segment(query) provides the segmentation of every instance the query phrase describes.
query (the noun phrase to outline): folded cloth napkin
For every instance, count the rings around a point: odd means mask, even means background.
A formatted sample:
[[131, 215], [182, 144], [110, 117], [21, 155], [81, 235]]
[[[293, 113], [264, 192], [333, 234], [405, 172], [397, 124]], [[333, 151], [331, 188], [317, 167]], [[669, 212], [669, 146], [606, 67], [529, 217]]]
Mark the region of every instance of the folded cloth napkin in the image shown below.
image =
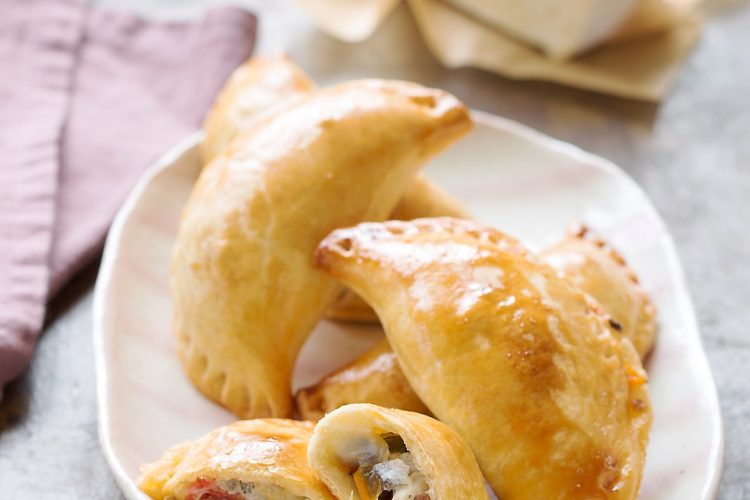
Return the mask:
[[[440, 62], [451, 68], [470, 66], [492, 71], [509, 78], [551, 81], [575, 87], [628, 98], [657, 102], [666, 95], [682, 62], [698, 39], [700, 32], [700, 20], [696, 12], [700, 0], [636, 0], [629, 2], [632, 10], [626, 11], [622, 22], [598, 45], [575, 56], [563, 59], [550, 57], [537, 48], [492, 23], [486, 14], [503, 3], [490, 0], [407, 0], [409, 7], [429, 49]], [[297, 0], [297, 2], [324, 31], [340, 39], [351, 42], [361, 41], [371, 35], [400, 1], [396, 0]], [[607, 2], [565, 2], [565, 9], [576, 11], [576, 5], [594, 8]], [[600, 13], [588, 11], [589, 21], [597, 21]], [[543, 18], [533, 28], [546, 29]], [[531, 2], [529, 11], [539, 7], [543, 3]], [[581, 13], [581, 22], [585, 24], [585, 14]], [[466, 6], [474, 7], [471, 13]]]
[[128, 14], [90, 8], [84, 0], [0, 0], [0, 202], [0, 387], [23, 371], [29, 360], [43, 322], [46, 302], [77, 272], [100, 251], [107, 228], [121, 202], [144, 169], [175, 142], [196, 129], [228, 74], [252, 53], [257, 23], [253, 15], [236, 7], [212, 10], [196, 22], [152, 22]]

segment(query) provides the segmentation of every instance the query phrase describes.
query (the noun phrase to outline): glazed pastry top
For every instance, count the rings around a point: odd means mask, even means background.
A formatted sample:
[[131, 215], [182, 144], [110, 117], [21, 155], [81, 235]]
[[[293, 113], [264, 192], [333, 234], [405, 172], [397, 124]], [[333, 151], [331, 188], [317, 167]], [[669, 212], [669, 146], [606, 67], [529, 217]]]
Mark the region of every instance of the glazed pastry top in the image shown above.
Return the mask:
[[452, 426], [469, 442], [496, 493], [507, 498], [548, 498], [563, 495], [596, 498], [633, 498], [637, 493], [643, 467], [651, 413], [645, 372], [630, 342], [620, 342], [597, 305], [522, 247], [516, 240], [475, 222], [440, 218], [402, 222], [372, 223], [335, 231], [320, 244], [315, 262], [364, 297], [379, 314], [391, 344], [413, 389], [437, 417]]
[[173, 254], [171, 272], [173, 328], [178, 340], [178, 353], [192, 381], [205, 394], [243, 418], [292, 415], [291, 376], [298, 351], [341, 287], [336, 281], [312, 266], [311, 256], [318, 243], [330, 230], [365, 220], [383, 220], [392, 211], [418, 170], [427, 160], [466, 133], [472, 125], [467, 108], [448, 93], [404, 82], [371, 80], [349, 82], [319, 91], [239, 135], [221, 155], [202, 170], [183, 212]]

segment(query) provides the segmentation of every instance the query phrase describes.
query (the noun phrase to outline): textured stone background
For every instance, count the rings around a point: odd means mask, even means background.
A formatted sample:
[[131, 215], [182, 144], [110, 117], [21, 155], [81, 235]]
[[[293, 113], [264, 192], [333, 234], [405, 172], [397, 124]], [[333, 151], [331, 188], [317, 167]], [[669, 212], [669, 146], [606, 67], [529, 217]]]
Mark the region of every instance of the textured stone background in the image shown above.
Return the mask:
[[[750, 499], [750, 297], [750, 1], [708, 1], [706, 26], [699, 45], [684, 66], [672, 94], [659, 106], [612, 98], [542, 83], [515, 82], [477, 70], [446, 71], [429, 55], [405, 9], [399, 9], [372, 39], [358, 45], [342, 44], [317, 31], [288, 0], [244, 2], [261, 15], [260, 52], [285, 49], [321, 84], [362, 76], [401, 78], [447, 89], [475, 108], [506, 116], [610, 159], [626, 170], [648, 193], [673, 234], [687, 276], [705, 346], [719, 388], [726, 434], [725, 470], [720, 495], [721, 499]], [[9, 387], [0, 409], [0, 497], [46, 499], [122, 499], [104, 461], [97, 439], [91, 334], [92, 287], [97, 267], [92, 265], [55, 303], [30, 372]], [[170, 18], [192, 16], [211, 2], [204, 0], [98, 0], [99, 4]]]

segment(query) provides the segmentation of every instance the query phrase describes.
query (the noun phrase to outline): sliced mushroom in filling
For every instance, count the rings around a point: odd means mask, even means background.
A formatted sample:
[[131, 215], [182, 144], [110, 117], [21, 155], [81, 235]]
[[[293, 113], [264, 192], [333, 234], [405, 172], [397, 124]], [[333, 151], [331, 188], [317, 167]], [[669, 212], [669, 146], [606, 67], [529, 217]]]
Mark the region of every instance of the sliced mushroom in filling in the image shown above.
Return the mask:
[[362, 500], [431, 500], [429, 493], [429, 486], [424, 475], [417, 468], [412, 456], [401, 437], [392, 433], [378, 434], [374, 439], [359, 440], [344, 458], [345, 463], [354, 468], [351, 473], [358, 493]]
[[295, 495], [288, 492], [279, 486], [260, 483], [246, 482], [238, 480], [220, 480], [200, 479], [189, 487], [185, 500], [308, 500], [307, 497]]

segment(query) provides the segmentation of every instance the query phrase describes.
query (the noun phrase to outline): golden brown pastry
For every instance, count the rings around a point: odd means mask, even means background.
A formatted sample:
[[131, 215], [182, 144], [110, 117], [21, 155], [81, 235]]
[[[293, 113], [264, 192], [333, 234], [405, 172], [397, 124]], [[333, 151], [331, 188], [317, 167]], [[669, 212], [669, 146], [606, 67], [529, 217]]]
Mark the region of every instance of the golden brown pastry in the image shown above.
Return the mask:
[[298, 391], [296, 396], [297, 408], [302, 418], [315, 421], [337, 408], [349, 403], [370, 403], [382, 406], [423, 413], [429, 413], [428, 409], [411, 388], [398, 364], [398, 360], [388, 344], [387, 339], [383, 338], [364, 354], [348, 365], [328, 375], [316, 385]]
[[[205, 138], [201, 146], [201, 157], [205, 164], [223, 152], [234, 137], [266, 119], [286, 106], [298, 101], [316, 91], [316, 86], [306, 73], [285, 55], [251, 58], [236, 70], [228, 80], [209, 113], [204, 123]], [[406, 220], [421, 217], [445, 216], [468, 217], [468, 214], [458, 201], [423, 175], [418, 174], [408, 188], [390, 218]], [[333, 319], [374, 323], [378, 320], [370, 307], [354, 294], [343, 289], [341, 294], [325, 315]]]
[[332, 232], [316, 250], [316, 264], [361, 295], [378, 313], [389, 341], [412, 388], [435, 416], [456, 430], [470, 445], [497, 496], [509, 499], [572, 498], [635, 499], [643, 471], [651, 414], [646, 374], [635, 350], [629, 340], [618, 341], [616, 332], [592, 300], [527, 251], [516, 240], [476, 222], [439, 217], [408, 222], [367, 223]]
[[[602, 240], [592, 237], [590, 231], [581, 228], [575, 230], [563, 240], [542, 252], [542, 259], [563, 273], [570, 281], [595, 299], [610, 316], [611, 325], [623, 336], [631, 340], [643, 360], [653, 345], [656, 330], [655, 319], [655, 310], [647, 296], [638, 283], [637, 277], [617, 252], [606, 245]], [[426, 408], [410, 387], [387, 343], [384, 339], [349, 365], [333, 372], [314, 385], [298, 391], [296, 398], [299, 412], [303, 418], [314, 420], [338, 407], [348, 403], [367, 402], [387, 407], [425, 412]], [[345, 290], [346, 297], [364, 303], [355, 293]]]
[[602, 240], [593, 236], [587, 228], [582, 227], [574, 230], [563, 240], [542, 252], [542, 259], [563, 273], [574, 284], [597, 300], [611, 317], [615, 328], [632, 341], [642, 359], [649, 353], [654, 343], [656, 332], [656, 311], [648, 296], [638, 283], [638, 278], [618, 252], [611, 248]]
[[308, 445], [313, 429], [313, 423], [280, 419], [258, 419], [246, 421], [240, 421], [217, 429], [195, 441], [179, 444], [169, 449], [161, 459], [142, 467], [139, 487], [154, 500], [205, 500], [209, 499], [240, 500], [245, 498], [275, 500], [334, 500], [333, 496], [308, 465], [307, 456]]
[[215, 101], [204, 122], [205, 137], [200, 147], [201, 159], [205, 165], [224, 151], [234, 137], [286, 106], [307, 96], [315, 90], [315, 84], [306, 74], [285, 55], [257, 57], [249, 59], [234, 71]]
[[404, 500], [478, 500], [487, 499], [484, 480], [470, 448], [456, 433], [443, 423], [422, 414], [385, 408], [369, 404], [353, 404], [342, 407], [327, 415], [316, 425], [308, 450], [309, 464], [338, 499], [347, 500], [372, 500], [381, 499]]
[[191, 380], [200, 391], [241, 417], [292, 416], [290, 382], [292, 369], [300, 347], [340, 289], [338, 282], [312, 266], [311, 256], [318, 242], [333, 229], [365, 220], [381, 220], [391, 213], [419, 166], [469, 130], [471, 122], [467, 109], [450, 94], [404, 82], [369, 80], [350, 82], [323, 90], [269, 118], [263, 125], [238, 136], [226, 152], [202, 170], [182, 215], [172, 259], [171, 286], [173, 305], [173, 328], [178, 340], [178, 354]]

